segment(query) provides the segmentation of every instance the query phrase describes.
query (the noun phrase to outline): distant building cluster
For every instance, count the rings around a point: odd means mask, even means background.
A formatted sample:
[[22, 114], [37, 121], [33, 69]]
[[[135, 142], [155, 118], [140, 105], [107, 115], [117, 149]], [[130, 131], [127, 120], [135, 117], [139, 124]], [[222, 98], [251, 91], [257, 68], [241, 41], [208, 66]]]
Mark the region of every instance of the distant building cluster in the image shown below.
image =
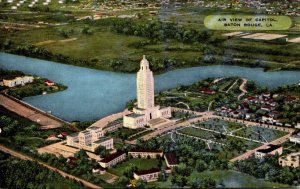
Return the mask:
[[[248, 120], [271, 124], [279, 126], [283, 126], [290, 127], [295, 126], [299, 123], [294, 123], [294, 125], [293, 125], [286, 123], [285, 124], [281, 123], [280, 119], [282, 115], [275, 109], [277, 108], [279, 104], [277, 103], [275, 99], [280, 96], [278, 94], [262, 93], [263, 94], [252, 96], [250, 96], [241, 101], [236, 109], [232, 109], [224, 106], [220, 108], [216, 108], [216, 113], [221, 116], [229, 117]], [[291, 104], [297, 100], [296, 97], [290, 96], [284, 96], [284, 101], [283, 103], [287, 104]], [[256, 110], [251, 109], [251, 106], [256, 108], [254, 109]]]

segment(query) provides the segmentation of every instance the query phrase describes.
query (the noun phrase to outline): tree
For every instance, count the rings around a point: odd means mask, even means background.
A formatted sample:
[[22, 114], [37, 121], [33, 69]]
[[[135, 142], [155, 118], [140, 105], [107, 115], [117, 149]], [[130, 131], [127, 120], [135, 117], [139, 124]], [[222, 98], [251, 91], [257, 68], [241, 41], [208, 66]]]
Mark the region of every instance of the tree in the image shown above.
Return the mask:
[[141, 179], [137, 180], [136, 184], [136, 188], [140, 189], [144, 189], [146, 185], [147, 184], [145, 180]]
[[215, 188], [216, 184], [216, 181], [210, 177], [208, 176], [203, 177], [200, 181], [200, 188]]
[[106, 148], [102, 146], [99, 146], [95, 151], [95, 153], [101, 156], [102, 157], [104, 157], [108, 155], [109, 153], [107, 149], [106, 151]]

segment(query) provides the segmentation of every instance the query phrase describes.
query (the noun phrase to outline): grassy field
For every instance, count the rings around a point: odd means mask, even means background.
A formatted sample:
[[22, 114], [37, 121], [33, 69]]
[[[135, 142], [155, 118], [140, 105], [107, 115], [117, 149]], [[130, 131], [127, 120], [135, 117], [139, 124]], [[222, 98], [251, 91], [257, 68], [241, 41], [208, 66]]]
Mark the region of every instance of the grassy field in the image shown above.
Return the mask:
[[[82, 66], [105, 70], [128, 72], [132, 72], [137, 71], [142, 54], [146, 54], [149, 57], [158, 59], [163, 63], [162, 59], [174, 59], [180, 63], [170, 69], [181, 67], [201, 66], [206, 64], [198, 64], [197, 61], [201, 62], [207, 50], [216, 58], [213, 64], [224, 64], [224, 59], [230, 59], [230, 64], [249, 66], [255, 66], [263, 67], [270, 70], [291, 69], [300, 69], [299, 52], [300, 44], [269, 42], [236, 38], [229, 39], [219, 44], [202, 43], [198, 44], [179, 42], [173, 39], [146, 44], [141, 47], [137, 47], [136, 44], [148, 42], [151, 38], [146, 38], [134, 36], [122, 35], [114, 33], [109, 30], [110, 26], [103, 24], [96, 24], [98, 21], [87, 23], [80, 21], [76, 21], [76, 18], [84, 16], [90, 16], [94, 14], [91, 8], [93, 3], [85, 1], [78, 3], [72, 3], [60, 5], [53, 1], [49, 7], [51, 11], [31, 12], [14, 12], [11, 15], [6, 12], [0, 12], [4, 17], [0, 17], [0, 21], [16, 23], [28, 23], [32, 25], [39, 25], [39, 28], [32, 26], [24, 25], [19, 29], [14, 30], [10, 32], [5, 31], [1, 32], [0, 39], [3, 44], [9, 42], [15, 46], [29, 44], [44, 48], [55, 55], [62, 55], [68, 57], [87, 61], [87, 63], [75, 64]], [[136, 10], [107, 10], [102, 12], [112, 13], [116, 15], [129, 15], [138, 13], [142, 15], [140, 19], [134, 19], [134, 22], [145, 23], [149, 23], [149, 18], [156, 19], [167, 22], [175, 22], [186, 29], [194, 29], [200, 31], [206, 30], [203, 25], [204, 16], [218, 12], [218, 14], [235, 13], [253, 13], [253, 10], [220, 10], [191, 7], [186, 6], [179, 9], [173, 14], [168, 14], [162, 17], [160, 15], [153, 17], [149, 17], [149, 10], [153, 10], [147, 8]], [[284, 31], [282, 32], [271, 32], [286, 34], [291, 37], [298, 37], [299, 33], [292, 31]], [[223, 32], [215, 31], [209, 31], [213, 33], [213, 38], [219, 38]], [[88, 35], [82, 33], [83, 28], [87, 26], [92, 34]], [[51, 23], [53, 26], [36, 24], [41, 21]], [[300, 23], [299, 18], [293, 17], [294, 23]], [[110, 62], [119, 61], [117, 67]], [[62, 23], [67, 25], [54, 26], [56, 23]], [[87, 6], [91, 9], [79, 10]], [[158, 72], [169, 71], [168, 70], [159, 70]], [[69, 10], [68, 14], [64, 14], [66, 10]], [[6, 52], [5, 48], [1, 50]]]
[[132, 164], [137, 166], [138, 170], [145, 170], [153, 168], [157, 168], [158, 166], [158, 160], [156, 159], [149, 159], [139, 158], [135, 158], [133, 159], [129, 159], [117, 165], [116, 167], [108, 169], [108, 173], [109, 172], [118, 176], [122, 176], [123, 172], [126, 168], [128, 166]]

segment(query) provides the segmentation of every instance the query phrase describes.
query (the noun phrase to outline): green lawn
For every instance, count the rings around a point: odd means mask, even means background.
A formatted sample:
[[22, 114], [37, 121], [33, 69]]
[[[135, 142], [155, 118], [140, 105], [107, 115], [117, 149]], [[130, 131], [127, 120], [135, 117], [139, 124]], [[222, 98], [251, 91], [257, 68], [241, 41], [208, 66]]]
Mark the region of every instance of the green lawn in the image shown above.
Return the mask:
[[123, 172], [126, 168], [128, 166], [131, 164], [136, 165], [139, 170], [145, 170], [158, 167], [158, 161], [157, 159], [153, 159], [135, 158], [131, 158], [133, 159], [129, 159], [117, 165], [116, 167], [108, 169], [108, 173], [109, 172], [118, 176], [122, 176]]

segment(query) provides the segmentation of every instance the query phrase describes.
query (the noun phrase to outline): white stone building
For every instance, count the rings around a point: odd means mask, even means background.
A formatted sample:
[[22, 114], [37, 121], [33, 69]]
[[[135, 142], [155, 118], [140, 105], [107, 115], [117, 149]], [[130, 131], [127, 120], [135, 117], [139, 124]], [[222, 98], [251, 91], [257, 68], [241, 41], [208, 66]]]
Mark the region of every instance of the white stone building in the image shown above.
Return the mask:
[[283, 152], [283, 147], [278, 145], [269, 144], [269, 145], [265, 147], [267, 148], [261, 149], [259, 149], [255, 151], [255, 158], [257, 158], [261, 160], [262, 161], [263, 161], [266, 155], [274, 155], [276, 154], [281, 155]]
[[91, 127], [90, 127], [85, 130], [75, 134], [67, 136], [67, 145], [86, 150], [93, 152], [100, 146], [102, 146], [107, 149], [113, 149], [113, 138], [108, 137], [104, 137], [104, 132], [101, 128], [93, 126]]
[[135, 107], [131, 113], [123, 117], [124, 122], [123, 123], [124, 127], [132, 128], [133, 129], [140, 128], [148, 124], [150, 120], [171, 118], [171, 107], [165, 107], [163, 108], [159, 106], [155, 106], [154, 101], [154, 81], [153, 74], [149, 67], [149, 63], [147, 59], [146, 59], [144, 55], [140, 63], [140, 69], [137, 74], [137, 103], [137, 107]]
[[300, 152], [298, 152], [296, 153], [288, 154], [288, 155], [281, 157], [279, 157], [279, 165], [283, 166], [282, 167], [286, 166], [295, 168], [299, 167], [300, 163]]
[[147, 182], [157, 181], [158, 178], [160, 173], [160, 169], [158, 168], [154, 168], [147, 170], [135, 171], [134, 174], [134, 178], [137, 180], [141, 179]]
[[107, 168], [112, 167], [118, 163], [125, 160], [126, 158], [126, 154], [122, 152], [117, 152], [113, 154], [112, 154], [109, 156], [101, 160], [99, 163], [103, 168]]
[[22, 86], [29, 83], [32, 83], [34, 79], [34, 77], [30, 76], [25, 76], [23, 77], [17, 77], [13, 79], [7, 80], [3, 79], [3, 86], [11, 87], [20, 86], [20, 85]]
[[148, 158], [148, 157], [152, 158], [161, 157], [163, 156], [163, 151], [161, 150], [130, 150], [128, 153], [128, 155], [132, 156], [133, 158], [137, 158], [139, 157], [144, 158]]

